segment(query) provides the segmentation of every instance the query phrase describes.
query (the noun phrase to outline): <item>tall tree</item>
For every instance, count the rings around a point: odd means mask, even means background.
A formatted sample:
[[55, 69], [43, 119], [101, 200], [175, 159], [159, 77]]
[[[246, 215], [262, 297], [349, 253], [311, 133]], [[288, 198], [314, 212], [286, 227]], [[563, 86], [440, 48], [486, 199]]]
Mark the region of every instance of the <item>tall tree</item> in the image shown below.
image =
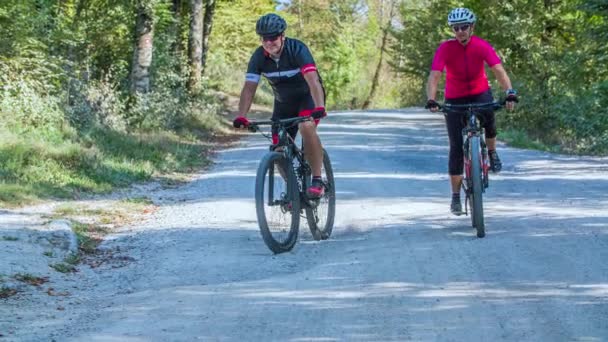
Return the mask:
[[201, 84], [202, 66], [203, 40], [203, 0], [191, 0], [190, 4], [191, 6], [191, 15], [189, 35], [189, 64], [190, 72], [188, 88], [192, 91], [194, 91], [200, 88]]
[[[74, 72], [74, 66], [78, 63], [76, 55], [77, 42], [71, 42], [68, 47], [67, 54], [67, 62], [65, 66], [65, 70], [68, 78], [67, 85], [67, 94], [66, 96], [68, 104], [72, 105], [72, 94], [77, 91], [75, 88], [76, 82]], [[70, 30], [75, 36], [79, 31], [80, 22], [83, 20], [82, 12], [83, 13], [87, 0], [78, 0], [76, 5], [76, 9], [70, 24]], [[83, 81], [87, 81], [89, 74], [84, 72], [84, 77]], [[64, 4], [66, 8], [68, 6]]]
[[136, 7], [137, 17], [135, 31], [136, 36], [131, 76], [131, 93], [145, 93], [150, 91], [150, 67], [152, 62], [153, 50], [154, 26], [154, 1], [138, 0]]
[[380, 3], [380, 20], [386, 23], [382, 31], [382, 37], [379, 52], [379, 60], [372, 79], [371, 89], [368, 98], [364, 102], [361, 109], [368, 109], [371, 103], [375, 97], [377, 92], [380, 75], [382, 68], [384, 60], [384, 55], [385, 53], [389, 35], [389, 31], [394, 17], [395, 0], [388, 0], [388, 19], [383, 15], [384, 9], [385, 1], [382, 0]]
[[203, 26], [202, 48], [201, 63], [201, 73], [204, 73], [205, 69], [206, 63], [209, 47], [209, 39], [211, 34], [216, 4], [216, 0], [206, 0], [205, 6], [205, 10]]
[[171, 33], [174, 36], [174, 40], [171, 47], [172, 52], [174, 56], [179, 56], [181, 53], [181, 41], [180, 37], [182, 16], [182, 0], [172, 0], [172, 5], [171, 10], [173, 14], [173, 22], [172, 26]]
[[304, 31], [304, 20], [302, 12], [302, 0], [297, 0], [297, 3], [293, 6], [296, 6], [295, 9], [298, 19], [298, 28], [297, 33], [298, 35], [302, 35]]

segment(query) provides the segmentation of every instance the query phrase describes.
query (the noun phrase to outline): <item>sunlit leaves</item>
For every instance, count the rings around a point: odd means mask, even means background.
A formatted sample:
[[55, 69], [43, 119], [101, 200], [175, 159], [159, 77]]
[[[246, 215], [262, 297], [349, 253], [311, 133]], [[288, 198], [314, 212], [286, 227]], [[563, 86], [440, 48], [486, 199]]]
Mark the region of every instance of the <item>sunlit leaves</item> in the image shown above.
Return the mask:
[[[605, 83], [608, 73], [606, 66], [608, 51], [608, 7], [603, 0], [584, 1], [580, 0], [548, 1], [513, 0], [508, 2], [493, 0], [470, 0], [463, 4], [475, 12], [478, 18], [475, 33], [490, 42], [500, 55], [515, 87], [521, 95], [520, 110], [501, 116], [503, 124], [528, 131], [532, 136], [543, 138], [551, 144], [560, 144], [574, 151], [597, 152], [608, 149], [593, 132], [607, 131], [608, 127], [604, 119], [608, 105], [608, 92], [602, 92], [603, 87], [597, 85]], [[445, 18], [451, 8], [464, 5], [458, 2], [432, 0], [424, 3], [405, 1], [401, 10], [403, 29], [395, 31], [396, 42], [393, 47], [395, 69], [409, 76], [424, 81], [435, 49], [444, 38], [452, 36], [445, 25]], [[583, 145], [575, 141], [586, 141]], [[494, 81], [494, 89], [499, 88]]]

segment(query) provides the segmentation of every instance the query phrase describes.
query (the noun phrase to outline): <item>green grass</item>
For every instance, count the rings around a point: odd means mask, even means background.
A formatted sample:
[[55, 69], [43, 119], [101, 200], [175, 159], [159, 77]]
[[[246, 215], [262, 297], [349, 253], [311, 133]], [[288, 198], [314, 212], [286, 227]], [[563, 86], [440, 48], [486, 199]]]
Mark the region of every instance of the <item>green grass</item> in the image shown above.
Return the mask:
[[65, 258], [64, 261], [66, 263], [70, 265], [76, 266], [81, 261], [81, 257], [77, 254], [71, 254]]
[[[11, 207], [18, 206], [23, 204], [35, 202], [38, 197], [44, 197], [45, 189], [39, 188], [34, 190], [31, 185], [27, 184], [23, 184], [13, 183], [7, 184], [5, 180], [0, 180], [0, 206], [4, 206]], [[40, 195], [35, 195], [37, 193]]]
[[153, 204], [152, 200], [150, 198], [143, 196], [139, 197], [136, 197], [128, 198], [121, 201], [125, 203], [127, 204], [144, 205], [149, 205]]
[[31, 274], [27, 273], [18, 273], [13, 276], [14, 279], [18, 281], [26, 283], [30, 285], [37, 286], [39, 286], [47, 282], [48, 282], [49, 278], [47, 277], [43, 277], [35, 276]]
[[16, 294], [17, 292], [16, 290], [6, 286], [1, 286], [0, 289], [0, 299], [7, 298], [12, 296]]
[[50, 218], [56, 219], [61, 218], [67, 216], [92, 216], [101, 215], [105, 213], [103, 209], [89, 209], [72, 205], [66, 204], [63, 205], [59, 206], [55, 209], [54, 208], [53, 214]]
[[[68, 273], [75, 272], [77, 266], [85, 255], [95, 253], [97, 247], [102, 240], [102, 237], [109, 232], [106, 228], [93, 224], [82, 223], [74, 220], [71, 220], [72, 229], [76, 235], [78, 242], [78, 252], [67, 255], [62, 262], [51, 264], [49, 266], [59, 272], [64, 273]], [[48, 251], [43, 254], [48, 257], [52, 257], [53, 253]], [[73, 211], [78, 213], [78, 210]], [[71, 210], [65, 210], [71, 212]]]
[[[82, 223], [72, 220], [72, 229], [75, 233], [77, 237], [80, 251], [89, 254], [94, 253], [94, 252], [101, 241], [101, 237], [102, 237], [108, 233], [108, 230], [102, 227], [92, 224], [88, 224]], [[76, 264], [79, 262], [74, 263], [67, 260], [63, 260], [70, 264]]]
[[510, 146], [519, 148], [530, 149], [553, 152], [561, 152], [560, 146], [552, 146], [548, 145], [537, 139], [534, 139], [524, 132], [519, 130], [509, 129], [510, 130], [501, 131], [499, 134], [498, 139], [504, 141]]
[[104, 228], [93, 225], [84, 225], [76, 220], [82, 217], [91, 218], [95, 222], [102, 225], [113, 224], [123, 224], [129, 221], [133, 214], [141, 213], [149, 210], [153, 204], [152, 200], [143, 196], [123, 199], [109, 206], [100, 208], [89, 208], [85, 205], [64, 204], [55, 208], [52, 214], [44, 217], [51, 219], [70, 219], [77, 232], [83, 230], [78, 227], [86, 226], [95, 227], [92, 231], [87, 231], [92, 233], [105, 235], [107, 233]]
[[59, 272], [64, 273], [68, 273], [75, 272], [76, 270], [75, 266], [72, 265], [68, 263], [56, 263], [54, 264], [50, 264], [49, 266]]
[[19, 136], [6, 132], [6, 128], [0, 128], [0, 155], [0, 205], [15, 206], [34, 202], [39, 199], [52, 198], [78, 198], [81, 193], [101, 193], [136, 182], [147, 180], [156, 175], [175, 172], [187, 172], [205, 165], [209, 162], [206, 156], [208, 148], [203, 142], [193, 137], [186, 138], [169, 132], [130, 134], [106, 130], [95, 130], [81, 136], [66, 134], [63, 140], [58, 141], [55, 137], [45, 140], [45, 135], [34, 131]]

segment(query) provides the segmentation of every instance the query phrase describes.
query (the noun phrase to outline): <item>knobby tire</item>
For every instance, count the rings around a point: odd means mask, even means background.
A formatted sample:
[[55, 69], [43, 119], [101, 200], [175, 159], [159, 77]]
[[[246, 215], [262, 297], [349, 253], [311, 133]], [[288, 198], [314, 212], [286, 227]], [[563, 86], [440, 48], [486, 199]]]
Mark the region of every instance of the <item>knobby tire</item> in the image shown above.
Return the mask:
[[[255, 189], [256, 212], [259, 226], [262, 237], [265, 243], [270, 250], [276, 254], [290, 251], [294, 246], [298, 237], [300, 218], [300, 200], [298, 186], [295, 174], [293, 168], [282, 153], [274, 152], [268, 152], [263, 158], [260, 163], [257, 171]], [[268, 206], [269, 187], [269, 181], [272, 177], [276, 182], [285, 182], [276, 167], [277, 164], [283, 165], [287, 178], [286, 183], [281, 183], [286, 191], [286, 200], [292, 205], [278, 206]], [[287, 238], [282, 241], [277, 240], [273, 234], [269, 225], [269, 215], [272, 213], [285, 216], [290, 222], [281, 228], [287, 230]], [[279, 188], [278, 184], [274, 184], [275, 192], [272, 197], [276, 199], [281, 196], [277, 193]], [[282, 211], [281, 208], [287, 208]]]
[[327, 151], [323, 150], [323, 168], [322, 177], [327, 186], [325, 190], [325, 194], [319, 199], [319, 203], [317, 207], [306, 207], [306, 215], [309, 227], [312, 235], [315, 240], [324, 240], [329, 238], [333, 229], [335, 213], [335, 203], [336, 199], [335, 192], [335, 182], [331, 162]]
[[471, 164], [471, 183], [472, 187], [471, 192], [471, 201], [472, 205], [471, 209], [472, 213], [471, 212], [472, 225], [477, 229], [477, 237], [481, 238], [485, 236], [485, 229], [483, 211], [483, 201], [482, 196], [483, 190], [482, 175], [482, 171], [480, 142], [480, 138], [474, 135], [470, 140], [470, 145], [469, 149]]

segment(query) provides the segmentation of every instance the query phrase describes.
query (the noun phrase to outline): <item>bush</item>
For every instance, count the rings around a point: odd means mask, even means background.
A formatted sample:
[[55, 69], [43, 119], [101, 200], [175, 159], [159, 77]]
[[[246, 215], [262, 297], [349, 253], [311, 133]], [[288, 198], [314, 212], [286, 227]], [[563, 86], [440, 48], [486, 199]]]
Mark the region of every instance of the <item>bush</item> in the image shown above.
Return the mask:
[[218, 119], [217, 114], [220, 108], [219, 102], [210, 96], [202, 92], [198, 94], [191, 95], [182, 90], [173, 90], [165, 88], [146, 94], [139, 94], [133, 98], [132, 105], [129, 110], [127, 115], [129, 126], [144, 131], [166, 130], [179, 131], [188, 128], [199, 128], [208, 129], [213, 128], [217, 125]]
[[0, 91], [0, 121], [4, 124], [20, 130], [29, 130], [44, 127], [60, 127], [64, 121], [64, 114], [61, 108], [60, 101], [58, 97], [43, 94], [39, 92], [30, 84], [22, 79], [11, 82], [6, 82]]
[[75, 91], [71, 99], [71, 105], [67, 109], [67, 113], [70, 123], [82, 131], [90, 129], [98, 125], [103, 127], [122, 132], [126, 131], [127, 123], [125, 116], [126, 102], [122, 97], [117, 85], [112, 83], [108, 77], [100, 81], [94, 81], [87, 85], [79, 84], [74, 87]]

